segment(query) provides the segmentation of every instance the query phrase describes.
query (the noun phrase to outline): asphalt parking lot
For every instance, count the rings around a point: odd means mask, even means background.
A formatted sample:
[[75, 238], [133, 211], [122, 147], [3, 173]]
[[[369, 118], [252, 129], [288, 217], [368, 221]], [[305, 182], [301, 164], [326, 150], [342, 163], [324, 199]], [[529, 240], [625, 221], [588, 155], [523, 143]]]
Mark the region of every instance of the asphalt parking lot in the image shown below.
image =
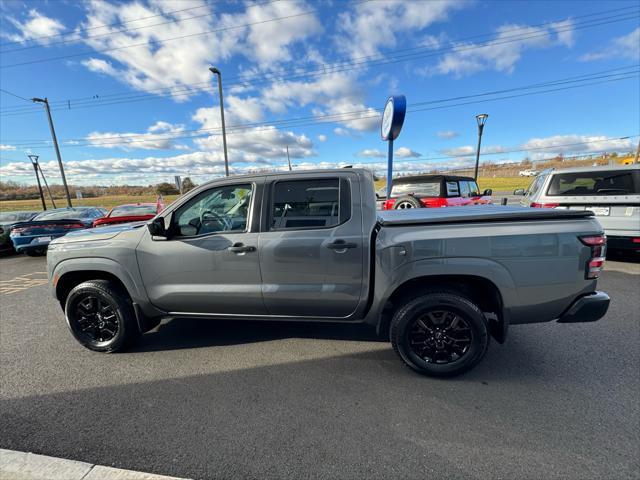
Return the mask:
[[402, 365], [386, 342], [378, 341], [368, 329], [352, 326], [271, 324], [189, 321], [171, 321], [146, 335], [134, 352], [107, 355], [90, 352], [75, 342], [67, 330], [59, 305], [51, 298], [45, 281], [45, 259], [14, 256], [0, 259], [0, 347], [2, 379], [0, 391], [0, 447], [132, 469], [193, 478], [613, 478], [640, 478], [640, 308], [640, 265], [610, 262], [598, 286], [613, 296], [608, 316], [593, 324], [543, 324], [513, 327], [506, 345], [492, 344], [484, 361], [473, 371], [456, 379], [438, 380], [419, 376]]

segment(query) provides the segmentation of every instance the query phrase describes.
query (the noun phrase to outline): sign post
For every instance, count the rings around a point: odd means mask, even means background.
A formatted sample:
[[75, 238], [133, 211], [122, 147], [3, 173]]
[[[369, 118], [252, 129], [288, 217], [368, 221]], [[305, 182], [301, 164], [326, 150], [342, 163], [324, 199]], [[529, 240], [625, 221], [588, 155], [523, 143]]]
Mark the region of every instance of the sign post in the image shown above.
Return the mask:
[[402, 128], [406, 112], [406, 98], [404, 95], [390, 96], [384, 108], [381, 125], [381, 136], [383, 141], [388, 141], [388, 156], [386, 196], [390, 199], [392, 185], [393, 163], [393, 142], [398, 136]]

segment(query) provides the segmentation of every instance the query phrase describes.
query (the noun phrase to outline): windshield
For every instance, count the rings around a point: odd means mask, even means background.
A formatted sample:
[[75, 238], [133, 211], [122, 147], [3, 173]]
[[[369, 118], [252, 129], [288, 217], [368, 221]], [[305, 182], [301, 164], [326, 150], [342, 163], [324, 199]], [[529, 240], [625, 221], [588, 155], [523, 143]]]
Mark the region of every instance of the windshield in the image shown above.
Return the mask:
[[35, 221], [48, 220], [75, 219], [85, 218], [90, 217], [91, 210], [87, 209], [59, 209], [41, 213], [34, 218]]
[[7, 223], [24, 221], [29, 219], [34, 216], [35, 212], [7, 212], [3, 213], [0, 213], [0, 223]]
[[628, 170], [616, 170], [612, 171], [599, 171], [568, 173], [560, 173], [553, 175], [546, 195], [555, 196], [598, 195], [598, 196], [636, 194], [640, 193], [640, 171], [636, 170], [632, 171]]
[[113, 209], [109, 216], [110, 217], [141, 216], [146, 215], [156, 215], [157, 211], [157, 208], [155, 204], [151, 205], [127, 205], [116, 207]]
[[399, 196], [411, 194], [415, 195], [428, 197], [430, 196], [437, 197], [441, 195], [441, 181], [432, 181], [430, 182], [402, 183], [392, 185], [392, 196]]

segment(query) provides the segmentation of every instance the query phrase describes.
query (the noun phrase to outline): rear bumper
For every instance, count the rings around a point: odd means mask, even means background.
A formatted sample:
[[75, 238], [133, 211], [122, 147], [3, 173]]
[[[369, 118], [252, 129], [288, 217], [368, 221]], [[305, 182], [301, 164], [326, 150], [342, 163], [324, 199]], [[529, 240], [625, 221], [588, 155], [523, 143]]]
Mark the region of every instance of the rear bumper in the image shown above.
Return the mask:
[[565, 312], [557, 321], [560, 323], [567, 323], [590, 322], [597, 321], [605, 315], [608, 309], [610, 302], [610, 297], [604, 292], [598, 291], [582, 297], [574, 301], [570, 307]]
[[607, 249], [617, 250], [640, 251], [640, 243], [634, 243], [634, 239], [640, 238], [640, 235], [636, 236], [619, 236], [611, 235], [607, 234]]

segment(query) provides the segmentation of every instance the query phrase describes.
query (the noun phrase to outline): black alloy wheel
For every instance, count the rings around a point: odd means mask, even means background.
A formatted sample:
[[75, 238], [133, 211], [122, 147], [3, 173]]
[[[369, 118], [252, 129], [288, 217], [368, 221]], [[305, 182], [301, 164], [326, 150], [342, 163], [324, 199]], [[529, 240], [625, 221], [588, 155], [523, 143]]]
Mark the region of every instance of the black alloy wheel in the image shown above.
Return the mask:
[[140, 329], [137, 323], [131, 299], [126, 291], [116, 283], [106, 280], [92, 280], [81, 283], [72, 289], [66, 299], [65, 310], [68, 325], [73, 335], [79, 343], [91, 350], [103, 352], [113, 352], [122, 350], [134, 343], [140, 335]]
[[442, 364], [451, 363], [460, 359], [468, 352], [473, 340], [473, 332], [464, 318], [452, 310], [431, 310], [416, 318], [407, 332], [409, 344], [412, 352], [427, 363]]

